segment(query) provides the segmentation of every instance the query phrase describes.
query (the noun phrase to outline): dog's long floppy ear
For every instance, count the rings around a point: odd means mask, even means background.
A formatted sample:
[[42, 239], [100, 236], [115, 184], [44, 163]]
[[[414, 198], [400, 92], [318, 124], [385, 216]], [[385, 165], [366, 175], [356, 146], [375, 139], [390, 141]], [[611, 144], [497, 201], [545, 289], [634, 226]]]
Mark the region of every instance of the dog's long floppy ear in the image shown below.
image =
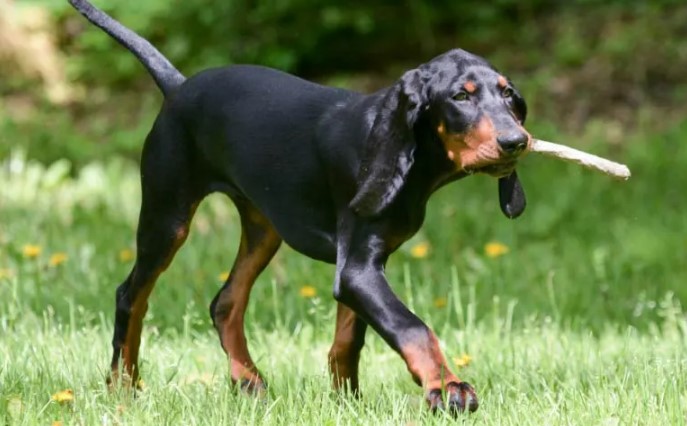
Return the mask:
[[378, 110], [366, 142], [365, 153], [357, 176], [357, 191], [349, 205], [360, 216], [375, 216], [391, 204], [404, 184], [414, 160], [413, 154], [416, 146], [414, 135], [414, 126], [427, 102], [422, 71], [415, 69], [405, 73], [399, 81], [389, 89]]

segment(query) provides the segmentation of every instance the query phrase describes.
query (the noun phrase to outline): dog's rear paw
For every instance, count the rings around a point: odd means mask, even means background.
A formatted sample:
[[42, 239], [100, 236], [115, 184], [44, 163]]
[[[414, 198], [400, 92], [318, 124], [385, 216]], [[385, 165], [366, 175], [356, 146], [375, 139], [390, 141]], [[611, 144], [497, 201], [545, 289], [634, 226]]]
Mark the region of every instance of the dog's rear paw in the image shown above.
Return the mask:
[[[432, 412], [443, 411], [447, 410], [453, 415], [464, 412], [466, 409], [470, 412], [476, 411], [479, 405], [477, 397], [473, 387], [469, 384], [465, 382], [455, 383], [457, 382], [449, 382], [445, 388], [445, 392], [440, 389], [434, 389], [430, 390], [427, 396], [427, 401]], [[448, 409], [446, 406], [445, 399], [448, 399]]]
[[136, 392], [145, 390], [145, 385], [144, 381], [140, 378], [132, 379], [131, 376], [125, 373], [120, 375], [119, 371], [112, 371], [106, 378], [106, 384], [109, 391], [113, 391], [119, 388], [129, 390]]
[[267, 386], [265, 382], [261, 379], [257, 377], [253, 377], [252, 379], [243, 379], [239, 381], [239, 387], [242, 392], [246, 394], [251, 396], [255, 396], [260, 398], [264, 397], [267, 393]]

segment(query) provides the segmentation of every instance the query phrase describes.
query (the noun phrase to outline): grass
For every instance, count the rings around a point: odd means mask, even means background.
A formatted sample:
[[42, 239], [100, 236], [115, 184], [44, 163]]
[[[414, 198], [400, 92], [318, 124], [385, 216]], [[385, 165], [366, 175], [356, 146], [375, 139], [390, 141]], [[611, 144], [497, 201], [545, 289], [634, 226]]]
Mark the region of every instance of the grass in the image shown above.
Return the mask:
[[[327, 338], [320, 326], [304, 323], [294, 328], [278, 327], [271, 330], [250, 326], [251, 347], [270, 384], [270, 393], [263, 401], [240, 396], [229, 383], [224, 359], [215, 335], [207, 331], [149, 329], [143, 346], [145, 389], [135, 399], [125, 391], [108, 392], [103, 380], [109, 355], [110, 324], [86, 327], [58, 322], [48, 314], [24, 318], [21, 325], [6, 333], [0, 348], [2, 384], [0, 414], [7, 424], [49, 424], [60, 419], [65, 424], [296, 424], [314, 425], [355, 424], [449, 424], [454, 422], [446, 416], [431, 417], [426, 411], [418, 389], [411, 381], [400, 359], [376, 337], [370, 338], [362, 356], [362, 400], [336, 397], [331, 391], [325, 369]], [[472, 357], [470, 365], [459, 370], [461, 377], [477, 386], [482, 407], [462, 423], [503, 425], [582, 424], [605, 425], [684, 425], [687, 400], [687, 362], [684, 357], [685, 337], [684, 321], [667, 324], [651, 333], [640, 333], [634, 328], [610, 328], [596, 335], [563, 329], [555, 323], [533, 320], [527, 326], [509, 331], [507, 318], [495, 318], [480, 325], [470, 324], [460, 331], [448, 326], [439, 329], [450, 355], [468, 350]], [[51, 402], [51, 395], [63, 389], [73, 389], [74, 402]]]
[[[110, 394], [103, 383], [109, 361], [115, 287], [130, 269], [139, 196], [138, 179], [134, 164], [115, 159], [74, 171], [63, 161], [46, 168], [15, 153], [0, 164], [0, 424], [47, 424], [59, 420], [66, 424], [397, 424], [452, 423], [449, 418], [429, 416], [401, 360], [372, 332], [362, 357], [362, 400], [338, 397], [330, 392], [325, 360], [333, 329], [334, 305], [330, 296], [334, 267], [309, 260], [285, 247], [258, 281], [247, 316], [249, 346], [271, 387], [267, 399], [260, 401], [242, 397], [228, 383], [226, 361], [208, 321], [207, 307], [236, 253], [239, 232], [236, 213], [226, 199], [213, 195], [198, 211], [189, 240], [154, 291], [144, 333], [141, 371], [147, 388], [135, 398], [122, 390]], [[478, 176], [441, 190], [430, 203], [426, 226], [390, 260], [386, 273], [399, 295], [437, 332], [450, 359], [468, 354], [473, 361], [458, 374], [477, 387], [482, 408], [463, 422], [482, 424], [684, 424], [687, 420], [687, 324], [682, 307], [687, 299], [683, 268], [687, 202], [679, 183], [687, 181], [687, 153], [679, 141], [687, 137], [687, 121], [660, 132], [638, 131], [619, 151], [600, 144], [604, 134], [592, 127], [580, 138], [590, 143], [582, 147], [628, 162], [635, 177], [622, 184], [580, 169], [532, 157], [524, 160], [520, 172], [530, 203], [523, 217], [509, 222], [499, 213], [495, 181]], [[53, 393], [73, 389], [73, 402], [51, 401]], [[536, 127], [533, 133], [564, 141], [571, 139]]]

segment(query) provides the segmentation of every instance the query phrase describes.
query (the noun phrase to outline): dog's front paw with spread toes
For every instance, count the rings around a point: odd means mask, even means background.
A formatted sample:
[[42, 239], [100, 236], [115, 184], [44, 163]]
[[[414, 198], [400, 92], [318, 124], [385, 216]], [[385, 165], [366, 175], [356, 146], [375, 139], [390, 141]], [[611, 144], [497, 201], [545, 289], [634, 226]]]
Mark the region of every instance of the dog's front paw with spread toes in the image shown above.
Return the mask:
[[[446, 385], [445, 392], [441, 389], [433, 389], [428, 392], [427, 401], [432, 412], [443, 411], [447, 410], [454, 415], [465, 411], [466, 409], [470, 412], [476, 411], [479, 405], [477, 397], [473, 387], [469, 384], [465, 382], [455, 383], [457, 382], [451, 382]], [[448, 399], [448, 405], [444, 402]]]

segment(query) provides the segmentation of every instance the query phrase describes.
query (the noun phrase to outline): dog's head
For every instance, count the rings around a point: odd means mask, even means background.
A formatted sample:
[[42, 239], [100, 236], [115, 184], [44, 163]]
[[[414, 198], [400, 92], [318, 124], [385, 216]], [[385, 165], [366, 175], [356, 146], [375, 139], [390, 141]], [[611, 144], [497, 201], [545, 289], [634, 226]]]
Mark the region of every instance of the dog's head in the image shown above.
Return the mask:
[[398, 82], [388, 90], [378, 110], [367, 141], [366, 152], [358, 177], [358, 190], [350, 205], [362, 216], [376, 215], [392, 202], [402, 187], [414, 160], [414, 153], [417, 147], [416, 135], [418, 122], [430, 126], [433, 136], [431, 141], [422, 140], [421, 143], [439, 143], [446, 157], [441, 159], [444, 163], [448, 160], [456, 172], [473, 173], [486, 173], [499, 178], [499, 197], [502, 210], [510, 219], [519, 216], [525, 208], [525, 199], [515, 168], [518, 159], [531, 142], [531, 136], [523, 127], [527, 111], [525, 101], [511, 82], [482, 58], [461, 50], [452, 50], [413, 70], [406, 72]]

